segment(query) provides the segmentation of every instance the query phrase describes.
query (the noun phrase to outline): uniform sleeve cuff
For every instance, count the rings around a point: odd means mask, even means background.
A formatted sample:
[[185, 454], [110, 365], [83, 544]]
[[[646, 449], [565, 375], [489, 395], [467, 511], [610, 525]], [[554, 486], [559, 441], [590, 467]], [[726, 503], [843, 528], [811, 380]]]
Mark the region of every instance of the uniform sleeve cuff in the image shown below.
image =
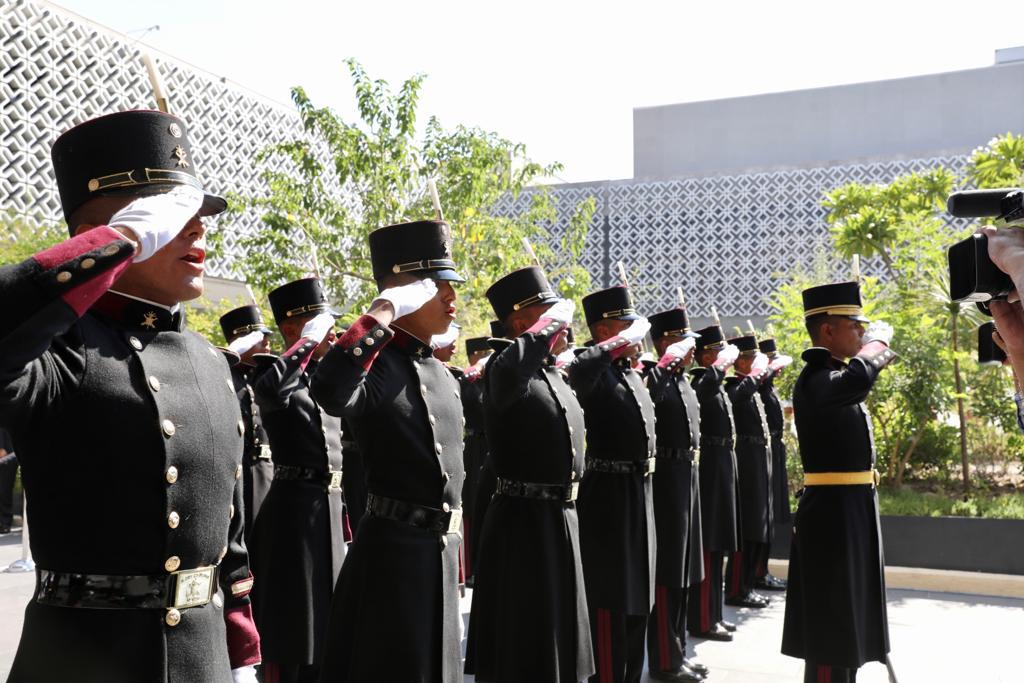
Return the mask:
[[373, 316], [363, 315], [351, 325], [347, 332], [335, 342], [335, 347], [342, 348], [355, 364], [368, 371], [374, 360], [383, 348], [394, 336], [394, 332], [387, 326], [382, 324]]
[[230, 609], [225, 612], [225, 622], [230, 665], [232, 669], [259, 664], [261, 661], [260, 638], [253, 618], [251, 605], [247, 605]]
[[36, 277], [36, 282], [49, 294], [60, 297], [80, 316], [111, 287], [125, 269], [131, 265], [131, 257], [134, 252], [134, 245], [113, 228], [103, 226], [92, 229], [34, 255], [33, 259], [41, 266], [42, 270]]
[[300, 369], [304, 370], [311, 360], [316, 349], [320, 345], [317, 341], [304, 337], [301, 338], [281, 356], [291, 362], [295, 362], [299, 363]]
[[875, 368], [880, 370], [895, 360], [899, 356], [883, 342], [879, 341], [872, 341], [865, 345], [856, 356]]
[[614, 361], [626, 355], [630, 350], [632, 346], [628, 340], [622, 337], [616, 336], [603, 341], [597, 344], [598, 348], [603, 351], [608, 352]]
[[547, 338], [549, 343], [549, 351], [554, 349], [558, 339], [558, 333], [566, 327], [566, 323], [555, 320], [551, 318], [541, 317], [535, 324], [525, 332]]
[[681, 364], [683, 359], [670, 353], [667, 353], [662, 356], [657, 365], [658, 368], [664, 370], [673, 371]]

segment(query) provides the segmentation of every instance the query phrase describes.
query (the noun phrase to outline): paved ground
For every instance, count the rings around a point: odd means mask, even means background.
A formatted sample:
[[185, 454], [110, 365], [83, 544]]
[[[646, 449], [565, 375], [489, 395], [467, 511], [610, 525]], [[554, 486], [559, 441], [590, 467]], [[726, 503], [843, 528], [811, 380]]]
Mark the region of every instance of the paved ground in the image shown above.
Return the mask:
[[[893, 659], [900, 683], [950, 683], [955, 682], [1018, 683], [1023, 679], [1018, 658], [1019, 636], [1024, 619], [1024, 599], [994, 598], [962, 594], [891, 590], [889, 594], [890, 625], [893, 647]], [[727, 618], [740, 625], [733, 643], [696, 641], [697, 658], [712, 668], [711, 683], [777, 683], [801, 681], [802, 663], [778, 653], [784, 609], [783, 599], [778, 596], [767, 610], [734, 610], [727, 607]], [[0, 680], [5, 680], [15, 652], [21, 628], [24, 607], [30, 597], [34, 582], [34, 575], [0, 573]], [[21, 557], [20, 537], [17, 533], [0, 536], [0, 570]], [[871, 664], [864, 667], [858, 677], [859, 683], [884, 683], [888, 680], [884, 665]], [[463, 611], [468, 614], [471, 595], [463, 600]]]

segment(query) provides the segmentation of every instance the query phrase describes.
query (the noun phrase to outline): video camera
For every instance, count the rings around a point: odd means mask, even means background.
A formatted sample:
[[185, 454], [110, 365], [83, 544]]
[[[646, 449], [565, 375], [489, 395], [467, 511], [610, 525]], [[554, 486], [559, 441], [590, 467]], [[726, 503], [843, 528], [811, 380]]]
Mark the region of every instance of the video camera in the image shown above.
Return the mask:
[[[955, 302], [974, 302], [984, 313], [989, 313], [987, 303], [992, 300], [1006, 299], [1014, 286], [1009, 276], [998, 269], [989, 257], [987, 235], [976, 234], [951, 246], [947, 251], [950, 280], [950, 299]], [[1024, 190], [1013, 188], [965, 191], [953, 193], [947, 200], [947, 210], [952, 216], [966, 218], [995, 217], [997, 228], [1024, 224]]]

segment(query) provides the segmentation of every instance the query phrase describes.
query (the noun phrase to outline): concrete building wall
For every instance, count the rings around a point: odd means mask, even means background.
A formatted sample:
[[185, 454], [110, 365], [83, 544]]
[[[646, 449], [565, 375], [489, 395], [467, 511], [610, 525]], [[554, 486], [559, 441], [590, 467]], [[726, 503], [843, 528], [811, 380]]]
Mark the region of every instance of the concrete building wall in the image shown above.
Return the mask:
[[908, 78], [718, 100], [634, 109], [634, 180], [727, 175], [762, 171], [850, 164], [871, 161], [920, 158], [965, 154], [998, 133], [1024, 130], [1024, 60], [976, 69]]

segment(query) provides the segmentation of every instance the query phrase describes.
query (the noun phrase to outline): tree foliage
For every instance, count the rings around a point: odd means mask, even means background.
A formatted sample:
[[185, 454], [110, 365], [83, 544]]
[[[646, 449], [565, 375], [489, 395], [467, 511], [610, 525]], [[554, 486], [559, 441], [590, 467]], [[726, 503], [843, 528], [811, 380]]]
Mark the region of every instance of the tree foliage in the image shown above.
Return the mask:
[[264, 290], [312, 272], [316, 262], [327, 289], [351, 317], [365, 309], [377, 291], [371, 277], [367, 237], [373, 229], [396, 222], [434, 217], [426, 186], [427, 178], [436, 178], [444, 216], [453, 230], [455, 259], [468, 281], [459, 290], [460, 321], [470, 334], [484, 334], [491, 313], [483, 292], [497, 279], [515, 268], [532, 263], [523, 245], [524, 238], [531, 242], [542, 264], [564, 295], [579, 296], [590, 286], [589, 274], [578, 263], [597, 202], [592, 198], [576, 205], [569, 229], [555, 245], [549, 231], [556, 218], [555, 199], [541, 187], [532, 189], [528, 210], [517, 216], [500, 216], [493, 207], [506, 194], [517, 196], [543, 178], [559, 172], [559, 164], [542, 165], [528, 158], [525, 147], [491, 132], [461, 125], [446, 129], [435, 117], [427, 122], [420, 138], [417, 125], [418, 103], [424, 75], [411, 76], [395, 93], [386, 81], [371, 78], [356, 60], [347, 61], [360, 120], [350, 123], [329, 108], [317, 106], [300, 86], [291, 93], [306, 135], [264, 149], [257, 158], [269, 191], [263, 195], [232, 198], [233, 210], [256, 209], [265, 228], [241, 244], [251, 256], [239, 265], [240, 275]]

